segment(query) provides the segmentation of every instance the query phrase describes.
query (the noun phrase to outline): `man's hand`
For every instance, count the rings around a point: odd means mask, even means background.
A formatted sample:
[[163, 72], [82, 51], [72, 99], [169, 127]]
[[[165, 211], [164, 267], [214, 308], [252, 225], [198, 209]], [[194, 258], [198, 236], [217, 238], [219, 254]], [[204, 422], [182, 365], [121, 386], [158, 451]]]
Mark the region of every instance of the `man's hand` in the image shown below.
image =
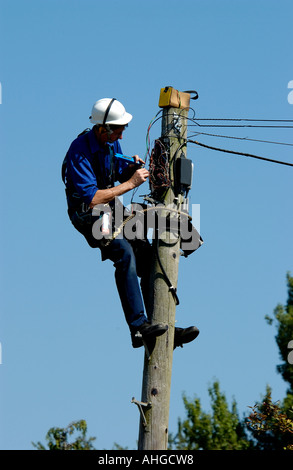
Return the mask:
[[145, 182], [149, 176], [149, 171], [144, 168], [139, 168], [139, 169], [135, 171], [135, 172], [129, 180], [129, 181], [133, 186], [133, 188], [135, 188], [139, 186]]
[[[118, 197], [130, 191], [139, 186], [146, 181], [149, 176], [149, 171], [142, 167], [140, 167], [136, 170], [135, 170], [131, 177], [126, 180], [119, 185], [108, 189], [97, 190], [90, 204], [90, 208], [92, 208], [96, 205], [101, 204], [105, 204], [111, 201], [116, 197]], [[144, 164], [145, 162], [135, 155], [136, 162]], [[133, 165], [135, 168], [135, 164], [130, 164]]]
[[145, 163], [138, 155], [134, 155], [133, 157], [135, 161], [135, 163], [141, 166], [144, 166], [145, 164]]

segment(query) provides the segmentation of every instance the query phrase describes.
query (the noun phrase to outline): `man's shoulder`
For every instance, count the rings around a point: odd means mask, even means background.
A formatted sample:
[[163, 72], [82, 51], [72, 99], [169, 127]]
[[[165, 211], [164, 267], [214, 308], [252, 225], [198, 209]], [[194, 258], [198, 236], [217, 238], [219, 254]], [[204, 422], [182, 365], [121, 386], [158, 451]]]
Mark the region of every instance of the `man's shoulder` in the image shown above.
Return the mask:
[[87, 151], [89, 147], [88, 144], [88, 138], [87, 133], [83, 133], [85, 134], [78, 135], [72, 142], [69, 148], [70, 151], [79, 151], [77, 150], [83, 151]]
[[74, 139], [70, 145], [66, 155], [67, 161], [70, 160], [74, 161], [78, 159], [86, 157], [86, 158], [90, 158], [91, 153], [89, 144], [88, 139], [87, 133], [82, 133], [84, 134], [79, 135]]

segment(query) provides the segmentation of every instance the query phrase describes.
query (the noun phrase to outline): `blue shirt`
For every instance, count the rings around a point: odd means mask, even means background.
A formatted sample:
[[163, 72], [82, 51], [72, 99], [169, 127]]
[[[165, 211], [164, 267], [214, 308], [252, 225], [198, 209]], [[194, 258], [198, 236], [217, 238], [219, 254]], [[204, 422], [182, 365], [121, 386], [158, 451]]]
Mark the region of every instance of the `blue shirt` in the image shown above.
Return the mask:
[[93, 128], [86, 133], [81, 135], [74, 140], [70, 146], [65, 158], [65, 165], [64, 182], [66, 186], [67, 199], [69, 207], [76, 204], [79, 199], [79, 204], [83, 203], [90, 204], [97, 190], [114, 186], [115, 181], [123, 181], [122, 173], [128, 167], [128, 162], [114, 157], [116, 153], [123, 153], [119, 141], [108, 143], [104, 146], [100, 145], [96, 137]]

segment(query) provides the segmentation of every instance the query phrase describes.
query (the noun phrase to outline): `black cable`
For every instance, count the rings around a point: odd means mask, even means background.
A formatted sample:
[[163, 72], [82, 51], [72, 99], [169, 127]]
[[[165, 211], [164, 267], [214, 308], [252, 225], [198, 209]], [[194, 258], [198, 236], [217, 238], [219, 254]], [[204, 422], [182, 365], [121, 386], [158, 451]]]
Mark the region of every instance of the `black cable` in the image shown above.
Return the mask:
[[[198, 124], [197, 121], [228, 121], [257, 122], [280, 122], [293, 123], [293, 120], [289, 119], [263, 119], [229, 118], [195, 118], [195, 111], [192, 107], [188, 110], [193, 112], [193, 117], [185, 117], [185, 119], [194, 123], [194, 126], [205, 127], [258, 127], [281, 128], [293, 128], [293, 126], [253, 126], [241, 125], [237, 126], [233, 125], [229, 126], [218, 125], [208, 125]], [[157, 117], [162, 110], [155, 116], [155, 119], [151, 123], [148, 129], [149, 132], [151, 128], [158, 120], [163, 118], [162, 114], [158, 117]], [[178, 115], [180, 116], [182, 110], [179, 109]], [[169, 116], [174, 116], [171, 112]]]
[[[252, 125], [203, 125], [196, 122], [197, 121], [233, 121], [256, 122], [280, 122], [289, 123], [293, 122], [291, 119], [287, 120], [283, 119], [262, 119], [224, 118], [201, 118], [195, 119], [195, 112], [193, 108], [189, 108], [193, 113], [193, 118], [185, 117], [186, 120], [194, 123], [186, 126], [195, 127], [193, 126], [202, 127], [239, 127], [262, 128], [260, 127], [269, 128], [293, 128], [293, 126], [284, 126], [256, 125], [258, 126]], [[286, 162], [281, 161], [259, 156], [247, 153], [228, 150], [206, 145], [199, 142], [191, 140], [189, 136], [185, 143], [190, 142], [203, 147], [210, 149], [232, 154], [254, 158], [269, 162], [276, 163], [288, 166], [293, 166], [293, 164]], [[224, 137], [233, 139], [257, 141], [259, 142], [275, 144], [292, 146], [293, 144], [280, 142], [266, 141], [262, 140], [245, 138], [228, 136], [218, 136], [219, 137]], [[149, 132], [154, 123], [163, 118], [162, 114], [158, 117], [159, 112], [149, 127], [148, 132]], [[197, 135], [200, 134], [208, 135], [210, 134], [198, 132]], [[169, 114], [173, 117], [173, 112]], [[216, 136], [215, 134], [211, 134], [209, 135]], [[180, 109], [178, 114], [180, 117]], [[168, 136], [167, 132], [165, 136]]]
[[190, 126], [194, 126], [203, 127], [228, 128], [226, 127], [233, 128], [293, 128], [293, 125], [260, 125], [240, 124], [199, 124], [194, 121], [196, 123]]
[[[194, 134], [194, 136], [199, 135], [204, 135], [208, 136], [219, 137], [223, 138], [240, 140], [257, 142], [264, 143], [268, 143], [278, 145], [293, 146], [293, 143], [288, 143], [272, 141], [263, 140], [257, 139], [253, 139], [246, 137], [227, 136], [225, 135], [214, 134], [202, 132], [198, 132]], [[188, 137], [190, 138], [193, 137], [192, 135]]]
[[203, 127], [238, 127], [261, 128], [293, 128], [293, 126], [289, 125], [261, 125], [239, 124], [238, 125], [232, 124], [200, 124], [196, 121], [209, 121], [230, 122], [228, 121], [235, 122], [248, 122], [281, 123], [293, 123], [293, 119], [259, 119], [237, 118], [195, 118], [195, 112], [193, 109], [193, 116], [192, 120], [196, 126]]
[[159, 245], [159, 238], [157, 235], [157, 240], [155, 240], [156, 255], [159, 263], [160, 268], [162, 272], [166, 282], [169, 288], [169, 290], [172, 294], [175, 301], [176, 305], [179, 305], [179, 299], [177, 295], [177, 290], [172, 284], [169, 278], [168, 277], [166, 272], [162, 264], [159, 254], [159, 249], [158, 251]]
[[198, 120], [203, 121], [237, 121], [256, 122], [293, 122], [293, 120], [291, 119], [256, 119], [230, 118], [196, 118], [197, 122]]
[[222, 152], [234, 154], [242, 156], [250, 157], [262, 160], [271, 162], [285, 165], [293, 167], [293, 164], [291, 163], [275, 160], [246, 153], [239, 152], [230, 150], [213, 147], [196, 141], [191, 140], [187, 140], [187, 142], [193, 143], [200, 146], [210, 149], [220, 151]]

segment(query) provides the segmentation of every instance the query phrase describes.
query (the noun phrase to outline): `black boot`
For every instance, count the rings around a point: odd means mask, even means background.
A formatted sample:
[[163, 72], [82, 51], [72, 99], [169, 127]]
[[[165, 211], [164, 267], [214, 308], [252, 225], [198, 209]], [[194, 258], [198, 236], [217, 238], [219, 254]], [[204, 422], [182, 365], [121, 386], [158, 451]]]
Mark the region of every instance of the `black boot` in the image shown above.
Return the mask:
[[174, 349], [177, 347], [183, 347], [183, 345], [192, 341], [198, 336], [199, 332], [198, 328], [194, 326], [190, 326], [192, 327], [185, 328], [181, 328], [175, 327], [174, 342]]
[[138, 348], [142, 346], [143, 344], [143, 340], [147, 342], [149, 340], [154, 339], [158, 336], [162, 335], [163, 334], [168, 330], [168, 326], [166, 325], [160, 324], [162, 323], [152, 325], [148, 322], [146, 322], [136, 329], [132, 331], [131, 330], [132, 345], [134, 348]]

